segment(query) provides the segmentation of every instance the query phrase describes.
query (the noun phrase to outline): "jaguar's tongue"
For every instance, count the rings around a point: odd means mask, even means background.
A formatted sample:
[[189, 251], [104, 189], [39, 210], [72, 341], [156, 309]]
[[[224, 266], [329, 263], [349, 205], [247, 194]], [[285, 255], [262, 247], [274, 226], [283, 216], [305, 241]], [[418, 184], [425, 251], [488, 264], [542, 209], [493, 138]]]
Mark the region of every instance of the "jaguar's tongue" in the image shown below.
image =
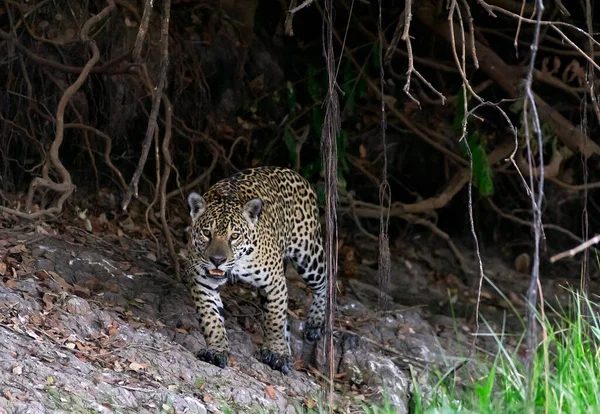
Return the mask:
[[216, 276], [221, 277], [223, 276], [225, 272], [221, 270], [217, 269], [210, 269], [209, 272], [211, 276]]

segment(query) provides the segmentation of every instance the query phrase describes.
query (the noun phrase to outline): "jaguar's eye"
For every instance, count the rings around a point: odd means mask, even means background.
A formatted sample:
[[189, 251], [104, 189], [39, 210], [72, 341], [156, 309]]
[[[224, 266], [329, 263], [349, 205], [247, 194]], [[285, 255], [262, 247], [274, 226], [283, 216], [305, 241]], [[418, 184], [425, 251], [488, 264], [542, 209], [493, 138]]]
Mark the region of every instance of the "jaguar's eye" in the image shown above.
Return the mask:
[[235, 240], [239, 238], [240, 234], [238, 233], [232, 233], [230, 237], [233, 240]]
[[202, 229], [202, 233], [206, 238], [210, 238], [211, 236], [211, 231], [207, 229], [204, 229], [203, 231]]

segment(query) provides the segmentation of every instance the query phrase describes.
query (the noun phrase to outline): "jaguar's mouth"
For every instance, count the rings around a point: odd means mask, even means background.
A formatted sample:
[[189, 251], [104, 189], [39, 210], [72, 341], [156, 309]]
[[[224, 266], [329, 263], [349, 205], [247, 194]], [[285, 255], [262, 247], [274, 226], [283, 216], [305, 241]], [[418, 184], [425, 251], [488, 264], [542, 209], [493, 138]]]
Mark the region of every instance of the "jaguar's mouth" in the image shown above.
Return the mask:
[[221, 279], [226, 277], [226, 272], [222, 270], [218, 269], [214, 268], [216, 269], [210, 269], [208, 272], [209, 276], [216, 279]]

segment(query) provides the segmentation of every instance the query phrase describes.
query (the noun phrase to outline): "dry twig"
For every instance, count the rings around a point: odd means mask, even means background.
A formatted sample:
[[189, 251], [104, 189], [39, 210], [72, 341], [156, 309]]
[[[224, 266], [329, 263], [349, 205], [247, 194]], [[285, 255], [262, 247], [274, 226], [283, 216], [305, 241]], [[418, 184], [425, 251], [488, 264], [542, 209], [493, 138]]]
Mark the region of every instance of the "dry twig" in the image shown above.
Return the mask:
[[572, 257], [581, 252], [600, 242], [600, 235], [596, 235], [596, 236], [589, 240], [573, 248], [563, 252], [555, 255], [550, 258], [550, 263], [554, 263], [559, 260], [569, 257]]
[[[157, 119], [162, 96], [162, 92], [166, 82], [166, 78], [169, 61], [168, 49], [170, 12], [170, 0], [163, 0], [163, 9], [161, 27], [161, 56], [158, 83], [153, 93], [153, 101], [145, 138], [142, 145], [142, 149], [140, 158], [122, 205], [122, 209], [126, 210], [133, 196], [138, 197], [138, 185], [149, 152], [154, 131], [157, 126]], [[136, 45], [137, 54], [139, 54], [143, 39], [147, 30], [147, 21], [143, 29], [144, 23], [140, 26], [138, 41]], [[150, 13], [152, 1], [147, 0], [143, 20], [144, 22], [150, 18], [145, 15]]]
[[[333, 339], [337, 269], [338, 265], [337, 255], [338, 249], [337, 205], [338, 201], [337, 166], [338, 162], [336, 138], [341, 125], [338, 95], [337, 94], [338, 86], [336, 81], [335, 56], [333, 45], [333, 0], [325, 0], [325, 10], [323, 16], [326, 28], [323, 47], [325, 52], [325, 58], [328, 77], [328, 91], [326, 99], [326, 110], [323, 123], [321, 143], [325, 180], [326, 207], [325, 211], [326, 223], [326, 248], [328, 287], [329, 292], [328, 299], [327, 326], [326, 333], [327, 353], [329, 369], [329, 390], [328, 395], [330, 412], [333, 412], [335, 370], [334, 357], [335, 348]], [[311, 0], [306, 0], [310, 5]]]
[[[100, 60], [100, 53], [95, 41], [89, 40], [88, 33], [92, 26], [104, 19], [116, 8], [113, 0], [108, 0], [109, 4], [96, 15], [87, 20], [81, 29], [80, 36], [81, 40], [89, 45], [92, 50], [92, 56], [83, 69], [74, 83], [69, 86], [59, 101], [56, 114], [56, 134], [49, 151], [49, 158], [44, 165], [42, 172], [42, 177], [36, 177], [30, 184], [26, 202], [26, 212], [11, 209], [0, 206], [0, 210], [26, 219], [31, 219], [61, 213], [64, 203], [75, 189], [69, 173], [60, 160], [59, 150], [64, 138], [64, 116], [66, 107], [72, 97], [81, 87], [86, 80], [92, 68]], [[52, 207], [31, 213], [31, 209], [35, 193], [37, 188], [48, 188], [60, 194]], [[51, 166], [58, 174], [62, 182], [56, 182], [49, 177]]]

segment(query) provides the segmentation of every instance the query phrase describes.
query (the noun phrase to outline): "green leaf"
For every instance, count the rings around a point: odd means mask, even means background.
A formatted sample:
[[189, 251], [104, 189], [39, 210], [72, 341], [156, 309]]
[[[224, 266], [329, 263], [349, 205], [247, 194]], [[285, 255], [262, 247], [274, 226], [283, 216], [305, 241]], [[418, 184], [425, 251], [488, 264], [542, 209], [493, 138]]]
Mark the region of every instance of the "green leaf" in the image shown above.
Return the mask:
[[[464, 153], [467, 154], [467, 148], [463, 146], [468, 144], [468, 149], [470, 149], [473, 169], [473, 183], [483, 197], [494, 194], [493, 175], [485, 149], [485, 142], [483, 142], [476, 131], [467, 136], [466, 140], [460, 142]], [[457, 101], [456, 114], [453, 123], [453, 128], [457, 133], [462, 131], [462, 125], [465, 115], [465, 110], [463, 88], [457, 96]], [[471, 96], [467, 90], [466, 98], [468, 103]]]
[[[462, 123], [464, 119], [465, 115], [464, 95], [463, 90], [464, 92], [464, 85], [457, 94], [456, 107], [456, 113], [453, 121], [452, 128], [456, 133], [462, 133]], [[471, 98], [471, 93], [467, 89], [467, 102], [469, 102]]]
[[[479, 135], [475, 132], [467, 137], [466, 143], [469, 147], [471, 153], [473, 169], [473, 184], [479, 191], [482, 196], [489, 196], [494, 193], [493, 178], [493, 172], [489, 164], [489, 160], [485, 151], [484, 143], [481, 142]], [[466, 148], [463, 148], [466, 153]]]
[[480, 402], [480, 407], [485, 407], [492, 398], [492, 394], [496, 368], [496, 364], [494, 363], [490, 372], [487, 377], [487, 381], [483, 382], [479, 382], [475, 384], [475, 390], [479, 398]]

